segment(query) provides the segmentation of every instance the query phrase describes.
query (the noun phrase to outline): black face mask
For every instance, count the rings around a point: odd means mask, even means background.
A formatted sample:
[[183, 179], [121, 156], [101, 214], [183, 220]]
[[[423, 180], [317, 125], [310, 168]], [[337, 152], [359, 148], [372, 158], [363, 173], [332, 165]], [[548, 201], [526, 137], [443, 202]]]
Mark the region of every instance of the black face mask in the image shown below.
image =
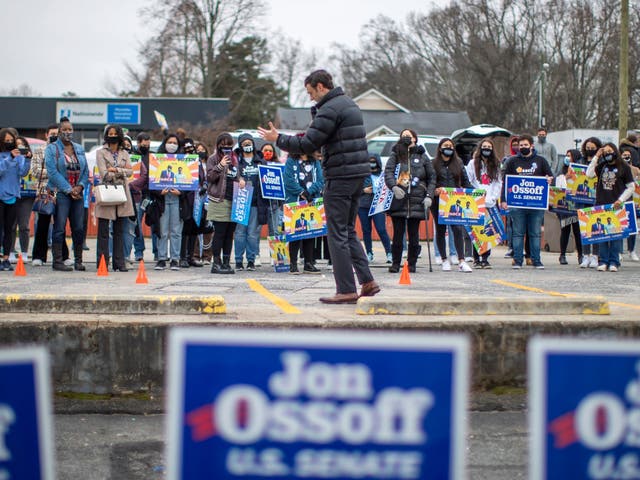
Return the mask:
[[411, 145], [413, 139], [409, 136], [403, 136], [401, 139], [401, 143], [404, 145], [408, 146]]
[[139, 146], [138, 149], [141, 154], [145, 154], [149, 153], [149, 147], [147, 146]]
[[115, 144], [119, 143], [119, 137], [115, 136], [107, 136], [105, 139], [108, 144]]
[[204, 160], [205, 159], [207, 158], [207, 153], [202, 151], [200, 152], [198, 152], [198, 154], [199, 158]]
[[450, 148], [442, 148], [441, 151], [442, 155], [448, 157], [452, 157], [454, 153], [454, 150]]
[[481, 154], [484, 158], [488, 158], [491, 157], [493, 150], [491, 149], [481, 149]]
[[15, 149], [16, 147], [16, 146], [15, 142], [4, 142], [4, 145], [5, 151], [10, 151]]
[[58, 137], [57, 135], [50, 135], [48, 138], [48, 142], [51, 143], [53, 143], [57, 141]]
[[586, 149], [585, 152], [586, 156], [590, 158], [596, 155], [597, 151], [598, 150], [592, 149]]
[[531, 149], [529, 148], [520, 148], [520, 152], [523, 156], [527, 156], [531, 153]]

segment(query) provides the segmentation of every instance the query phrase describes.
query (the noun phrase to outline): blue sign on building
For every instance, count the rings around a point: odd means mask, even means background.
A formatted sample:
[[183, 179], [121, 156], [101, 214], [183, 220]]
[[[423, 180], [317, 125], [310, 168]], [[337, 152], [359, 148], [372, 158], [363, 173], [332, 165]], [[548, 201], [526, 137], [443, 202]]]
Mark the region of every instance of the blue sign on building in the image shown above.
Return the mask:
[[640, 360], [640, 341], [618, 340], [592, 340], [561, 338], [536, 338], [530, 342], [529, 349], [530, 463], [529, 480], [542, 480], [638, 478], [640, 471]]
[[549, 183], [546, 177], [508, 175], [505, 177], [506, 187], [506, 202], [509, 208], [516, 208], [546, 210], [548, 209], [549, 191]]
[[463, 479], [465, 474], [465, 411], [468, 389], [468, 339], [460, 335], [441, 335], [303, 331], [288, 332], [284, 335], [277, 331], [201, 329], [176, 328], [170, 334], [169, 361], [168, 478], [175, 480], [210, 478], [220, 480], [241, 478], [316, 479], [324, 478]]
[[50, 480], [54, 478], [52, 438], [52, 423], [50, 409], [51, 396], [50, 389], [48, 354], [43, 347], [0, 349], [0, 479], [29, 479]]
[[107, 123], [123, 124], [125, 125], [129, 124], [136, 125], [141, 124], [140, 117], [141, 110], [140, 103], [109, 103], [107, 106]]
[[263, 198], [275, 200], [285, 200], [286, 197], [285, 192], [284, 179], [283, 175], [284, 171], [284, 165], [259, 165], [260, 184]]

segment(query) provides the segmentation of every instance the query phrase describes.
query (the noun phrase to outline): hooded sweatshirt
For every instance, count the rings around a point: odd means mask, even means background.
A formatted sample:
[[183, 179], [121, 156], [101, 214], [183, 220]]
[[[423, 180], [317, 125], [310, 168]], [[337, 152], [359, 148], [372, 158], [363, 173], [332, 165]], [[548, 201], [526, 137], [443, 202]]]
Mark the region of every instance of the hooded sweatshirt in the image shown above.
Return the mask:
[[[238, 166], [240, 174], [245, 180], [247, 183], [251, 183], [254, 189], [251, 204], [252, 207], [257, 206], [260, 195], [261, 197], [260, 181], [258, 165], [266, 163], [265, 162], [256, 150], [253, 138], [250, 134], [241, 134], [238, 139], [238, 146], [235, 151], [238, 159]], [[253, 149], [251, 157], [246, 157], [241, 144], [247, 140], [251, 140]]]
[[377, 166], [376, 169], [372, 169], [371, 175], [365, 178], [363, 189], [369, 187], [373, 187], [373, 193], [363, 193], [360, 198], [359, 208], [364, 208], [369, 209], [374, 197], [376, 193], [375, 189], [379, 178], [383, 174], [381, 158], [380, 155], [374, 153], [369, 155], [370, 165], [374, 159]]

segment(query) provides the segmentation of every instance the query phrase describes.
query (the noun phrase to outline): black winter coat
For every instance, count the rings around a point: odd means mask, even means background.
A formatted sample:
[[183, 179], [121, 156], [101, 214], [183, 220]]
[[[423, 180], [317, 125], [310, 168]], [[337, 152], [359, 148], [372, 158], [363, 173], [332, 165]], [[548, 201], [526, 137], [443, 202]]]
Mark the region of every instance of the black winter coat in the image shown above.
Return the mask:
[[[425, 219], [425, 210], [422, 202], [426, 196], [433, 199], [436, 182], [436, 175], [431, 161], [427, 156], [423, 146], [416, 146], [409, 153], [410, 176], [411, 182], [408, 190], [408, 194], [401, 200], [394, 199], [388, 214], [393, 217], [417, 218], [421, 219]], [[384, 175], [385, 175], [385, 183], [390, 190], [397, 185], [396, 168], [399, 162], [396, 151], [397, 148], [407, 148], [403, 145], [400, 147], [397, 145], [393, 147], [392, 153], [386, 164]], [[399, 173], [408, 171], [407, 163], [400, 162], [400, 168]]]
[[344, 178], [363, 178], [370, 174], [365, 130], [362, 113], [357, 105], [352, 99], [345, 95], [341, 87], [336, 87], [328, 92], [311, 110], [313, 119], [303, 137], [283, 135], [279, 135], [276, 143], [278, 147], [292, 154], [305, 154], [310, 155], [317, 150], [321, 150], [323, 154], [322, 168], [325, 180]]

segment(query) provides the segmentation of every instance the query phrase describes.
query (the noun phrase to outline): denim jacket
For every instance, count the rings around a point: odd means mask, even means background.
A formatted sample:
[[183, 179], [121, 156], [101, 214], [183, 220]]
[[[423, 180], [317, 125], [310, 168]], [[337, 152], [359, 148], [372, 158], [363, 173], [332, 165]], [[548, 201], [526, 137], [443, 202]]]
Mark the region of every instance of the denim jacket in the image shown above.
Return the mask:
[[[55, 189], [66, 194], [70, 194], [72, 188], [67, 179], [67, 171], [66, 162], [64, 154], [64, 145], [59, 138], [57, 141], [47, 146], [45, 150], [45, 164], [49, 179], [48, 185], [50, 189]], [[88, 180], [89, 176], [87, 163], [84, 150], [82, 146], [76, 143], [72, 143], [77, 158], [80, 165], [80, 175], [78, 180], [78, 184], [82, 185], [85, 191], [88, 187]]]

